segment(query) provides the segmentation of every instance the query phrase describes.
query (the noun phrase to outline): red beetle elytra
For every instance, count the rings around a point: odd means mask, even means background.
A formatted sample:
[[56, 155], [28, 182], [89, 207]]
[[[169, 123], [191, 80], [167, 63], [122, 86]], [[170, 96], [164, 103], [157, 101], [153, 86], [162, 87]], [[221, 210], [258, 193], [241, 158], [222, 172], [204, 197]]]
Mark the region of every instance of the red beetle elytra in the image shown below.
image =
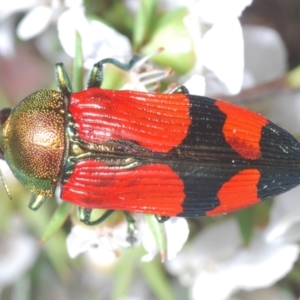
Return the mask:
[[100, 88], [103, 75], [103, 64], [110, 63], [124, 69], [129, 69], [135, 61], [125, 65], [113, 59], [105, 59], [96, 64], [91, 73], [86, 90], [76, 93], [72, 93], [69, 79], [62, 64], [56, 64], [57, 83], [60, 91], [42, 90], [32, 94], [11, 110], [2, 110], [1, 145], [4, 157], [17, 179], [31, 192], [36, 195], [29, 205], [31, 209], [38, 209], [47, 197], [53, 196], [57, 186], [61, 185], [61, 198], [79, 206], [79, 219], [88, 224], [96, 224], [90, 220], [91, 208], [109, 209], [108, 214], [114, 210], [149, 213], [161, 216], [175, 216], [192, 217], [217, 215], [244, 208], [289, 190], [300, 183], [300, 144], [293, 136], [260, 115], [243, 108], [222, 101], [189, 94], [185, 87], [180, 87], [174, 94], [156, 94], [132, 91], [105, 90]]

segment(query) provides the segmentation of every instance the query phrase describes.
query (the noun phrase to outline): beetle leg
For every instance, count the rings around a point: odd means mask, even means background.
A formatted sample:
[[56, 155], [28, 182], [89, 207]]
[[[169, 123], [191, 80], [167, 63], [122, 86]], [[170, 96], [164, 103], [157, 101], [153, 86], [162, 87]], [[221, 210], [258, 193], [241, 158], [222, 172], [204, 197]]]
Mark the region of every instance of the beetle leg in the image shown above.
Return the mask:
[[106, 220], [114, 211], [115, 210], [108, 210], [99, 218], [97, 220], [93, 221], [90, 220], [91, 218], [92, 209], [83, 208], [81, 207], [77, 207], [77, 213], [79, 220], [87, 225], [92, 226], [96, 225]]
[[185, 86], [181, 85], [183, 86], [176, 87], [174, 91], [171, 93], [179, 93], [183, 94], [188, 95], [190, 94], [188, 90]]
[[70, 79], [64, 66], [63, 63], [59, 63], [55, 65], [55, 69], [56, 83], [59, 89], [63, 94], [69, 98], [72, 92], [72, 88]]
[[46, 197], [42, 195], [37, 195], [33, 194], [31, 197], [30, 201], [28, 206], [29, 206], [30, 209], [35, 211], [39, 209], [41, 206], [49, 197]]
[[127, 71], [129, 71], [141, 58], [140, 56], [134, 55], [132, 59], [126, 64], [112, 58], [107, 58], [95, 63], [90, 73], [87, 86], [88, 90], [90, 88], [97, 87], [101, 87], [101, 86], [103, 79], [103, 65], [108, 63], [112, 64], [121, 69]]
[[170, 217], [166, 216], [155, 215], [156, 220], [160, 223], [163, 223], [170, 219]]
[[136, 243], [137, 239], [136, 237], [137, 231], [136, 224], [135, 226], [135, 221], [131, 214], [129, 212], [125, 211], [124, 212], [125, 216], [127, 221], [128, 227], [127, 231], [128, 235], [126, 239], [127, 242], [132, 246]]

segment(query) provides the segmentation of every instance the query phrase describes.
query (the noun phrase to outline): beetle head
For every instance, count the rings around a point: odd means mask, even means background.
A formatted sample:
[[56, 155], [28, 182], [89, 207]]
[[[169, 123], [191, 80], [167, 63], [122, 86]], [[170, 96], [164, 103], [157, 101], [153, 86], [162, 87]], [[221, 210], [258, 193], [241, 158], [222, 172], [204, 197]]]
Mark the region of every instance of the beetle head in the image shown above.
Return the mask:
[[65, 123], [65, 108], [64, 95], [56, 91], [42, 90], [28, 96], [22, 101], [12, 110], [2, 110], [0, 118], [1, 123], [0, 144], [2, 155], [17, 179], [31, 192], [38, 195], [49, 196], [53, 196], [58, 181], [61, 173], [62, 169], [66, 146]]
[[12, 108], [5, 108], [1, 110], [0, 111], [0, 159], [4, 159], [4, 154], [2, 150], [3, 132], [3, 124], [5, 123], [9, 116], [12, 110]]

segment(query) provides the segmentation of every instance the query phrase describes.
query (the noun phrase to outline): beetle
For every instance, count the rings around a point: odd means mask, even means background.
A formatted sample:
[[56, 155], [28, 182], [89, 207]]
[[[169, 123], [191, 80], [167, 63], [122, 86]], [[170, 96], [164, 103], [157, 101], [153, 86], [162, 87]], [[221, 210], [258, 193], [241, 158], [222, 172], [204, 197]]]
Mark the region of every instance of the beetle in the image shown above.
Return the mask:
[[[40, 90], [28, 96], [14, 108], [1, 111], [0, 147], [4, 158], [15, 176], [34, 196], [28, 206], [36, 211], [48, 197], [54, 196], [55, 188], [61, 186], [61, 199], [74, 203], [78, 208], [79, 219], [89, 225], [97, 224], [115, 210], [156, 214], [160, 222], [171, 216], [193, 217], [218, 215], [247, 207], [289, 190], [300, 183], [300, 144], [292, 135], [257, 113], [222, 101], [189, 94], [185, 87], [180, 87], [172, 94], [149, 93], [125, 90], [118, 91], [101, 89], [104, 64], [110, 63], [124, 70], [130, 69], [137, 59], [124, 64], [110, 57], [95, 64], [88, 79], [87, 90], [72, 93], [70, 81], [63, 64], [56, 64], [56, 79], [59, 90]], [[106, 213], [96, 221], [91, 221], [91, 210], [96, 208], [107, 209]]]

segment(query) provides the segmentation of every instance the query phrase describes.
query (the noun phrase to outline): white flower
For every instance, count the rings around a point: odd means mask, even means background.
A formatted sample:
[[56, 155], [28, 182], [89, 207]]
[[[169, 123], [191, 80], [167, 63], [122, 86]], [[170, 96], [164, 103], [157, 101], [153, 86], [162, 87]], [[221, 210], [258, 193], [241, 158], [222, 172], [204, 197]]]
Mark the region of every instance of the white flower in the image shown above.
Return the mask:
[[212, 94], [223, 93], [234, 94], [239, 92], [241, 88], [243, 78], [244, 62], [244, 52], [242, 31], [241, 26], [237, 18], [232, 17], [227, 19], [223, 18], [213, 24], [211, 29], [207, 31], [203, 37], [200, 54], [202, 56], [203, 66], [213, 73], [217, 80], [212, 77], [211, 81], [209, 76], [207, 76], [207, 84], [206, 93], [210, 95]]
[[[164, 0], [159, 3], [161, 9], [168, 10], [172, 10], [181, 7], [186, 7], [188, 12], [183, 19], [185, 30], [174, 19], [174, 32], [170, 26], [163, 26], [157, 29], [147, 45], [145, 45], [142, 51], [148, 53], [159, 47], [163, 47], [170, 56], [184, 57], [183, 61], [179, 61], [180, 64], [184, 63], [189, 64], [194, 60], [194, 67], [186, 74], [179, 79], [179, 83], [185, 84], [193, 75], [204, 76], [206, 81], [206, 94], [212, 96], [218, 94], [234, 94], [239, 92], [242, 86], [244, 67], [244, 56], [243, 37], [241, 25], [238, 18], [241, 14], [245, 7], [251, 4], [252, 0], [212, 0], [193, 0], [185, 1], [181, 0], [173, 1]], [[190, 89], [194, 94], [203, 94], [203, 88], [200, 83], [198, 86], [194, 84]], [[127, 5], [131, 11], [136, 12], [138, 6], [136, 1], [127, 1]], [[186, 71], [185, 67], [181, 67], [182, 71]], [[179, 33], [176, 32], [177, 28], [179, 28]]]
[[87, 68], [92, 68], [93, 64], [102, 59], [110, 57], [121, 60], [129, 60], [131, 57], [131, 46], [128, 38], [116, 31], [112, 28], [99, 21], [93, 20], [89, 20], [85, 15], [83, 10], [79, 7], [75, 7], [62, 14], [58, 21], [58, 28], [59, 38], [62, 45], [67, 54], [74, 58], [75, 46], [75, 34], [77, 30], [81, 34], [85, 66]]
[[[109, 268], [114, 265], [123, 248], [127, 248], [131, 246], [130, 241], [128, 241], [128, 225], [125, 219], [116, 224], [108, 225], [93, 226], [89, 227], [84, 225], [74, 225], [66, 240], [67, 249], [70, 257], [73, 258], [77, 257], [80, 253], [85, 253], [87, 258], [100, 268]], [[135, 214], [133, 215], [135, 222], [136, 230], [134, 238], [136, 239], [135, 246], [139, 245], [141, 242], [141, 238], [143, 234], [144, 226], [144, 220], [141, 214]]]
[[2, 1], [0, 5], [0, 36], [5, 37], [5, 33], [10, 33], [10, 38], [5, 38], [0, 45], [0, 52], [3, 55], [10, 55], [13, 53], [14, 43], [12, 38], [13, 34], [13, 21], [16, 17], [16, 14], [21, 12], [26, 13], [19, 23], [16, 30], [17, 36], [22, 40], [27, 40], [36, 37], [45, 31], [52, 23], [56, 23], [62, 12], [71, 8], [76, 7], [83, 9], [82, 0], [71, 1], [69, 0], [62, 1], [56, 0], [47, 1], [47, 0], [14, 0], [10, 1]]
[[[229, 16], [240, 17], [243, 10], [252, 3], [252, 0], [204, 0], [163, 0], [158, 3], [161, 9], [166, 10], [173, 10], [179, 7], [187, 7], [196, 12], [205, 22], [212, 23], [221, 18], [225, 16]], [[127, 7], [131, 9], [131, 11], [136, 12], [139, 6], [140, 2], [139, 0], [127, 0], [126, 3]]]
[[[135, 222], [136, 231], [134, 237], [136, 241], [131, 245], [128, 239], [128, 225], [126, 220], [114, 226], [104, 225], [106, 226], [96, 226], [90, 227], [78, 225], [73, 226], [71, 231], [67, 238], [67, 249], [71, 258], [75, 258], [80, 254], [85, 252], [99, 267], [108, 267], [114, 263], [119, 255], [122, 249], [127, 248], [131, 246], [138, 246], [142, 243], [148, 254], [143, 257], [143, 261], [149, 261], [153, 259], [158, 252], [152, 233], [146, 224], [142, 214], [135, 214], [133, 215]], [[188, 226], [186, 220], [181, 218], [172, 218], [164, 223], [167, 240], [167, 258], [170, 259], [174, 258], [186, 241], [189, 233]]]
[[262, 289], [257, 290], [253, 291], [241, 292], [239, 294], [232, 298], [232, 300], [246, 300], [244, 299], [251, 300], [262, 300], [260, 299], [267, 300], [282, 300], [280, 299], [289, 300], [296, 300], [296, 298], [287, 290], [283, 288], [281, 290], [279, 287], [273, 286], [273, 287]]
[[243, 10], [252, 3], [252, 0], [195, 0], [189, 0], [188, 2], [182, 1], [184, 3], [188, 3], [189, 7], [191, 7], [203, 21], [209, 23], [213, 23], [217, 22], [222, 19], [232, 18], [236, 18], [240, 17]]
[[187, 6], [189, 14], [186, 18], [186, 23], [193, 38], [197, 59], [197, 63], [191, 72], [182, 78], [184, 79], [194, 74], [204, 75], [206, 79], [206, 95], [227, 94], [235, 94], [239, 92], [241, 88], [243, 78], [244, 62], [244, 47], [242, 29], [238, 18], [245, 7], [251, 4], [251, 0], [240, 1], [238, 0], [230, 0], [226, 1], [218, 0], [200, 0], [196, 1], [182, 1], [181, 5]]
[[[165, 228], [165, 232], [167, 239], [167, 247], [166, 260], [170, 260], [176, 257], [177, 253], [179, 253], [183, 246], [187, 240], [189, 234], [189, 230], [187, 222], [184, 218], [171, 218], [163, 224]], [[152, 260], [156, 256], [159, 251], [156, 244], [152, 233], [149, 227], [146, 227], [143, 239], [143, 245], [146, 250], [149, 253], [141, 259], [146, 262]]]
[[171, 273], [178, 276], [181, 282], [191, 288], [191, 295], [192, 299], [204, 299], [217, 300], [226, 299], [235, 292], [241, 289], [246, 290], [252, 290], [267, 287], [273, 284], [284, 276], [291, 269], [299, 254], [299, 245], [285, 240], [277, 243], [270, 243], [265, 238], [264, 232], [257, 231], [248, 247], [243, 246], [238, 226], [235, 220], [230, 219], [208, 227], [193, 241], [187, 250], [183, 251], [178, 255], [177, 259], [169, 262], [168, 266]]
[[290, 242], [300, 241], [300, 211], [299, 198], [300, 186], [297, 187], [287, 192], [276, 197], [272, 209], [269, 223], [265, 231], [265, 239], [270, 242], [281, 242], [287, 240], [292, 241]]
[[[124, 219], [116, 225], [115, 224], [109, 225], [96, 226], [74, 225], [71, 231], [66, 240], [68, 252], [71, 258], [75, 258], [81, 253], [88, 251], [93, 248], [96, 249], [102, 253], [107, 252], [107, 255], [111, 257], [118, 255], [118, 251], [120, 247], [130, 247], [131, 243], [127, 240], [128, 234], [128, 228], [127, 221]], [[137, 229], [135, 234], [136, 242], [138, 245], [141, 239], [140, 238], [143, 232], [144, 221], [140, 214], [136, 214], [133, 216], [135, 221], [135, 225]]]
[[284, 76], [287, 70], [287, 51], [283, 41], [278, 33], [273, 29], [266, 27], [254, 25], [243, 25], [243, 34], [245, 46], [245, 64], [243, 88], [248, 88], [274, 80]]
[[159, 82], [170, 75], [170, 71], [169, 67], [164, 70], [158, 70], [153, 67], [153, 65], [147, 62], [151, 57], [156, 55], [156, 54], [161, 51], [157, 51], [157, 52], [144, 57], [142, 57], [138, 60], [136, 62], [132, 67], [127, 73], [127, 81], [121, 89], [122, 90], [132, 90], [146, 92], [152, 92], [157, 89]]
[[0, 6], [0, 19], [1, 21], [7, 18], [16, 13], [23, 12], [29, 10], [34, 7], [34, 6], [39, 5], [40, 1], [36, 0], [12, 0], [8, 1], [1, 1]]
[[36, 240], [32, 237], [22, 231], [24, 224], [20, 220], [16, 218], [12, 218], [10, 226], [11, 226], [9, 236], [1, 236], [0, 259], [0, 293], [3, 288], [8, 285], [12, 284], [28, 270], [32, 267], [37, 258], [38, 252], [38, 244]]
[[205, 93], [205, 77], [199, 74], [193, 74], [188, 80], [184, 82], [184, 86], [188, 89], [189, 93], [195, 95], [204, 95]]
[[[197, 49], [198, 65], [193, 72], [197, 72], [201, 71], [201, 65], [208, 71], [203, 73], [206, 77], [207, 88], [206, 86], [206, 94], [210, 95], [214, 95], [222, 93], [234, 94], [239, 92], [242, 84], [244, 64], [244, 52], [242, 31], [240, 23], [238, 19], [245, 7], [251, 4], [251, 0], [240, 1], [238, 0], [230, 0], [226, 1], [218, 0], [199, 0], [186, 2], [192, 18], [198, 18], [200, 26], [200, 33], [202, 36], [202, 40], [196, 44]], [[207, 23], [212, 27], [206, 31]]]
[[298, 257], [299, 251], [299, 245], [294, 243], [285, 242], [281, 243], [269, 243], [264, 240], [263, 232], [257, 232], [252, 241], [249, 247], [242, 250], [238, 253], [226, 267], [232, 268], [234, 277], [237, 283], [235, 288], [240, 288], [246, 290], [251, 290], [270, 286], [275, 283], [290, 271]]
[[13, 20], [9, 19], [5, 22], [1, 22], [0, 25], [0, 54], [5, 57], [8, 57], [14, 53], [14, 46], [13, 29], [12, 31], [13, 25]]

